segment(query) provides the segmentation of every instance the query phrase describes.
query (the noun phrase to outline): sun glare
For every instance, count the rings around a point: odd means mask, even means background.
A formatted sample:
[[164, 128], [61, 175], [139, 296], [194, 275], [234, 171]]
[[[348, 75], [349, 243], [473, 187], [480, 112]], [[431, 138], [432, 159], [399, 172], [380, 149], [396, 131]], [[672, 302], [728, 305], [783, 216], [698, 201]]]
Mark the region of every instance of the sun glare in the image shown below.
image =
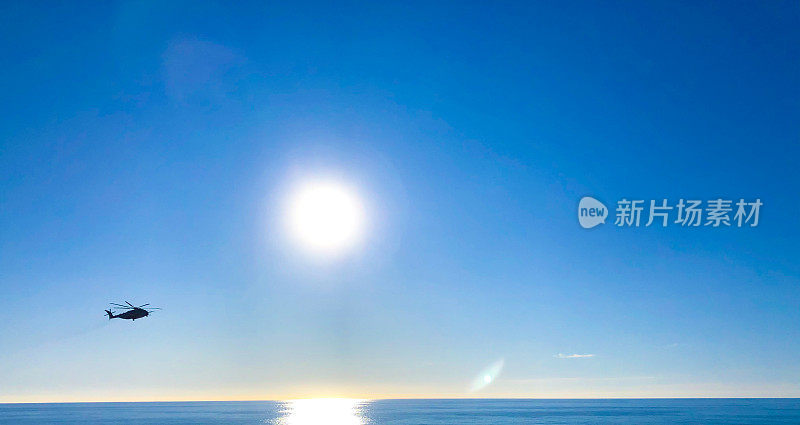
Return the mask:
[[291, 194], [288, 205], [288, 213], [289, 229], [293, 238], [305, 248], [315, 252], [330, 254], [341, 253], [356, 244], [361, 238], [364, 226], [365, 216], [363, 204], [355, 191], [342, 184], [330, 181], [317, 181], [307, 183], [299, 187]]
[[283, 412], [285, 416], [280, 419], [278, 423], [282, 425], [362, 425], [365, 423], [360, 411], [364, 400], [344, 399], [307, 399], [305, 400], [295, 400], [287, 402]]

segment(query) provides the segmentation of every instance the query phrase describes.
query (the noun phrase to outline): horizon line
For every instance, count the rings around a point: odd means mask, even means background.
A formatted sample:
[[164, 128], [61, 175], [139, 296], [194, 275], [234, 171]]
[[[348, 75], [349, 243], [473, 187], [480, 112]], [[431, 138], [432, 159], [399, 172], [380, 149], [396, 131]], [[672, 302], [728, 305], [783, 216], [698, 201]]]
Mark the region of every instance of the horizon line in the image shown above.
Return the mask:
[[681, 396], [674, 397], [381, 397], [373, 398], [351, 397], [307, 397], [264, 399], [216, 399], [212, 400], [206, 399], [142, 400], [134, 400], [130, 401], [118, 400], [62, 401], [0, 401], [0, 405], [23, 404], [93, 404], [130, 403], [212, 403], [235, 402], [288, 402], [300, 400], [320, 400], [331, 399], [367, 401], [418, 400], [552, 400], [683, 400], [704, 399], [708, 400], [763, 399], [775, 399], [800, 400], [800, 396], [732, 396], [728, 397], [698, 396], [693, 397]]

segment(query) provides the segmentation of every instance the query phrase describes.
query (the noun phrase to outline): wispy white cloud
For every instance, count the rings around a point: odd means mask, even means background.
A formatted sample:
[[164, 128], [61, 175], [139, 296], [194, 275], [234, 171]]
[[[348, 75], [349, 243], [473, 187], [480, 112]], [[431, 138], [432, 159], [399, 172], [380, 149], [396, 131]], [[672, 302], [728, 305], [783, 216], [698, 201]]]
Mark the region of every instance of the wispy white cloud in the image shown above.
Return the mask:
[[539, 384], [558, 383], [581, 382], [614, 382], [633, 381], [654, 380], [661, 379], [656, 376], [612, 376], [610, 377], [553, 377], [531, 378], [510, 378], [506, 380], [509, 382], [523, 384]]
[[556, 355], [553, 357], [564, 359], [587, 358], [595, 357], [595, 354], [566, 354], [560, 353]]

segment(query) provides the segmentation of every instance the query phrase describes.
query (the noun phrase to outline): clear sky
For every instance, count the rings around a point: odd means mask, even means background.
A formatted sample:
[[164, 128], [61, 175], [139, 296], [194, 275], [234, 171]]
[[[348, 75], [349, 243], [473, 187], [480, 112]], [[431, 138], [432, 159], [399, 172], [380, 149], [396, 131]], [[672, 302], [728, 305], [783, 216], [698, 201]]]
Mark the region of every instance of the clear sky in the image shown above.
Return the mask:
[[[454, 3], [414, 2], [351, 4], [284, 2], [262, 5], [162, 1], [94, 4], [9, 2], [0, 6], [3, 61], [0, 78], [0, 401], [251, 399], [326, 396], [391, 397], [501, 397], [800, 396], [800, 234], [797, 165], [800, 150], [800, 6], [797, 2]], [[321, 176], [347, 182], [363, 197], [369, 224], [359, 247], [331, 260], [313, 256], [286, 240], [281, 203], [295, 181]], [[618, 199], [761, 198], [763, 204], [757, 228], [618, 228], [609, 223], [587, 231], [577, 224], [577, 203], [588, 194], [613, 207]], [[107, 303], [128, 301], [165, 309], [137, 322], [105, 319]], [[502, 370], [490, 385], [473, 392], [472, 380], [502, 360]]]

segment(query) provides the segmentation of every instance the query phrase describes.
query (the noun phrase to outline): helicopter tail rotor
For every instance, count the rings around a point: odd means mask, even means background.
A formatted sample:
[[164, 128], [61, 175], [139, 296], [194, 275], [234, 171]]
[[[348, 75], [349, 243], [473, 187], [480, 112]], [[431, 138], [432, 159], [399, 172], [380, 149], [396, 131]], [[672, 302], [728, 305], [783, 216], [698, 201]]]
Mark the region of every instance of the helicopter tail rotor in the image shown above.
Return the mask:
[[105, 310], [106, 314], [107, 313], [109, 320], [110, 320], [115, 317], [114, 316], [110, 310]]

